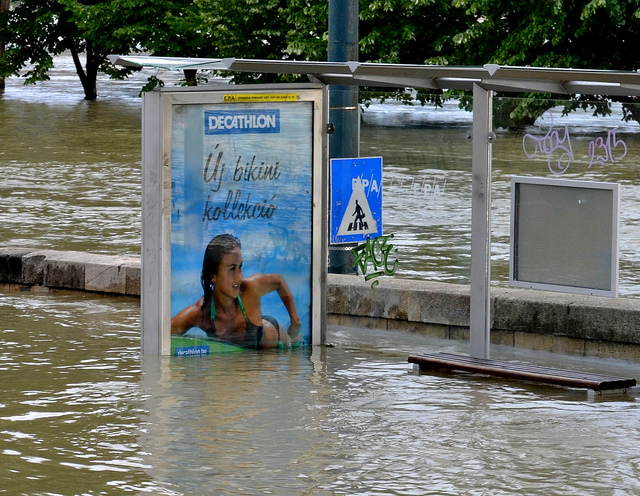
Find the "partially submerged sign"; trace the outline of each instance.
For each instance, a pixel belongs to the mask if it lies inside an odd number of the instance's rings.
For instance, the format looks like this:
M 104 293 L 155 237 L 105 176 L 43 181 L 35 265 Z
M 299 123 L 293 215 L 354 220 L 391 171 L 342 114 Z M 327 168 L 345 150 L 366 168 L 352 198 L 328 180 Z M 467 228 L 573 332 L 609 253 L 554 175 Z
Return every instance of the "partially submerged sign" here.
M 382 222 L 382 157 L 365 158 L 353 158 L 331 159 L 331 243 L 336 244 L 362 242 L 368 239 L 383 235 Z
M 325 297 L 323 280 L 326 269 L 327 225 L 323 207 L 326 203 L 326 90 L 324 84 L 250 85 L 240 87 L 188 88 L 164 89 L 143 95 L 143 198 L 142 297 L 143 353 L 168 355 L 171 351 L 171 332 L 220 339 L 249 347 L 260 347 L 271 329 L 295 329 L 292 341 L 305 344 L 321 344 L 324 334 Z M 216 308 L 216 295 L 235 293 L 242 332 L 235 334 L 229 325 L 221 325 L 225 316 L 222 308 Z M 222 258 L 233 251 L 238 256 L 233 260 Z M 219 270 L 220 265 L 229 269 L 229 278 Z

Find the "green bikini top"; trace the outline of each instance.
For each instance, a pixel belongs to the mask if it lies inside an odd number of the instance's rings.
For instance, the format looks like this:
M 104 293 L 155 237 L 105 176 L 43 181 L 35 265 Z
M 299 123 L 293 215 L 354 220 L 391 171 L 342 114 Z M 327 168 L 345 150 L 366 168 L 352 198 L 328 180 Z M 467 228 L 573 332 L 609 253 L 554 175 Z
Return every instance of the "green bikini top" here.
M 237 300 L 239 306 L 244 317 L 247 322 L 250 322 L 247 316 L 244 306 L 240 297 L 240 295 L 238 295 Z M 212 295 L 211 300 L 211 321 L 213 322 L 215 318 L 215 304 Z
M 263 335 L 263 327 L 253 324 L 248 317 L 240 296 L 238 294 L 237 301 L 240 309 L 246 321 L 246 331 L 244 340 L 241 346 L 254 349 L 258 349 Z M 272 323 L 276 330 L 278 335 L 278 348 L 283 346 L 280 336 L 280 326 L 277 320 L 269 316 L 263 316 L 263 319 L 265 319 Z M 213 298 L 211 296 L 211 329 L 215 338 L 215 306 Z M 208 331 L 205 332 L 209 335 Z

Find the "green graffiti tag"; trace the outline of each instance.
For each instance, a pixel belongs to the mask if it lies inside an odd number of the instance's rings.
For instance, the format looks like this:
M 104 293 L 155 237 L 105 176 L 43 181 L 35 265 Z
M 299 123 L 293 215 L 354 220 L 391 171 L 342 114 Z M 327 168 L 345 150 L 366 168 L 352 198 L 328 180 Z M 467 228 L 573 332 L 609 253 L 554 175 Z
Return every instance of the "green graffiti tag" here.
M 356 247 L 351 250 L 355 257 L 353 264 L 354 268 L 357 264 L 361 271 L 365 276 L 365 282 L 380 276 L 395 274 L 398 264 L 398 259 L 394 260 L 393 265 L 389 267 L 388 259 L 389 255 L 392 251 L 396 253 L 398 252 L 389 241 L 395 235 L 391 234 L 384 236 L 380 236 L 373 238 L 367 237 L 366 242 Z M 367 269 L 370 261 L 375 272 L 367 274 Z M 372 288 L 378 285 L 380 281 L 376 280 L 371 283 Z

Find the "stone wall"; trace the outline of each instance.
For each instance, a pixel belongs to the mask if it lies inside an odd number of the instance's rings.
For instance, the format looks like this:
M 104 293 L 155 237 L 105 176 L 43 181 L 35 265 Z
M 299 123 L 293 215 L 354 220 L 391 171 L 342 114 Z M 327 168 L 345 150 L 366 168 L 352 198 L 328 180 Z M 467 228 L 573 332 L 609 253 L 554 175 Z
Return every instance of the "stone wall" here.
M 26 248 L 0 248 L 0 283 L 11 286 L 22 287 L 31 287 L 37 289 L 61 289 L 97 292 L 140 296 L 140 257 L 118 257 L 69 251 L 38 250 Z
M 491 288 L 491 343 L 502 345 L 587 356 L 611 357 L 640 361 L 640 300 L 633 298 L 611 298 L 514 288 Z M 329 279 L 328 295 L 329 323 L 341 325 L 353 325 L 416 332 L 444 339 L 469 340 L 470 291 L 469 286 L 402 279 L 380 279 L 380 284 L 374 288 L 360 276 L 330 274 Z
M 601 356 L 640 361 L 640 300 L 633 298 L 609 298 L 510 288 L 492 288 L 491 312 L 492 322 L 491 341 L 495 344 L 588 356 Z M 379 285 L 374 288 L 360 276 L 328 274 L 328 320 L 330 324 L 349 325 L 415 332 L 445 339 L 469 340 L 470 291 L 469 286 L 403 279 L 381 278 Z M 136 257 L 122 257 L 22 248 L 0 248 L 0 283 L 5 290 L 29 289 L 40 291 L 60 289 L 140 296 L 140 259 Z

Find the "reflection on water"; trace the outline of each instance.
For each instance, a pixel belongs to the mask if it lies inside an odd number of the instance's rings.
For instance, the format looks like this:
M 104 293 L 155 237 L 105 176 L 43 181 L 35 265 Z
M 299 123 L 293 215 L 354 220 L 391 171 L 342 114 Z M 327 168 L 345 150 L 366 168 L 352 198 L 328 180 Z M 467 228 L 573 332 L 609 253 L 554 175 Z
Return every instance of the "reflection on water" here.
M 218 494 L 336 495 L 367 494 L 615 495 L 639 493 L 640 448 L 637 400 L 621 397 L 589 403 L 585 392 L 462 374 L 416 374 L 407 362 L 407 354 L 438 351 L 466 352 L 466 345 L 409 334 L 351 328 L 329 328 L 327 337 L 334 347 L 278 352 L 256 352 L 200 358 L 139 357 L 138 300 L 70 294 L 1 294 L 0 299 L 0 370 L 3 393 L 0 403 L 0 486 L 6 494 L 177 495 Z M 631 364 L 611 360 L 583 359 L 494 347 L 494 356 L 632 377 L 636 370 Z
M 127 255 L 140 253 L 140 106 L 138 92 L 153 70 L 144 70 L 125 82 L 100 78 L 98 102 L 85 102 L 70 57 L 60 57 L 49 81 L 25 88 L 20 79 L 8 78 L 6 91 L 0 94 L 0 165 L 4 173 L 0 188 L 0 238 L 9 245 Z M 454 102 L 447 102 L 443 108 L 410 107 L 388 102 L 365 108 L 361 136 L 361 156 L 383 156 L 384 172 L 383 214 L 385 234 L 394 234 L 393 243 L 398 250 L 399 266 L 395 276 L 468 284 L 470 271 L 471 191 L 471 114 L 459 110 Z M 551 176 L 545 157 L 528 158 L 523 147 L 524 133 L 542 137 L 552 129 L 570 133 L 575 159 L 564 177 L 621 183 L 620 296 L 640 296 L 640 175 L 640 141 L 637 122 L 623 123 L 617 108 L 609 118 L 595 118 L 582 111 L 563 117 L 557 109 L 520 134 L 500 131 L 493 147 L 493 249 L 492 278 L 496 285 L 508 284 L 510 201 L 510 176 L 515 175 Z M 616 127 L 616 139 L 625 141 L 628 153 L 622 160 L 589 166 L 588 153 L 590 141 L 606 137 Z M 169 87 L 181 76 L 163 71 L 161 75 Z

